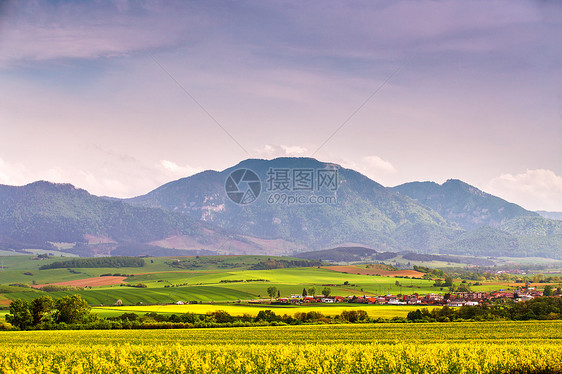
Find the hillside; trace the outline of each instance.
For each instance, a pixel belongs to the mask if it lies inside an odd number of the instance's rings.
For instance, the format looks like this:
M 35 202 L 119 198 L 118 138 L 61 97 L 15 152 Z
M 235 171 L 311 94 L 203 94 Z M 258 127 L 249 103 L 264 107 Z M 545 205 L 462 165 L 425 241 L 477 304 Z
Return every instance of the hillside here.
M 0 186 L 0 249 L 15 249 L 36 248 L 53 249 L 66 243 L 68 251 L 84 255 L 103 255 L 112 254 L 115 249 L 125 247 L 135 247 L 142 243 L 148 243 L 175 235 L 182 235 L 190 238 L 194 244 L 194 249 L 219 247 L 220 243 L 227 241 L 229 233 L 188 216 L 159 209 L 135 207 L 118 200 L 109 200 L 94 196 L 69 184 L 56 184 L 40 181 L 22 187 Z M 241 238 L 237 238 L 232 242 L 239 242 L 248 247 L 258 247 Z
M 382 251 L 409 249 L 411 243 L 402 239 L 410 235 L 414 235 L 420 224 L 429 228 L 436 242 L 446 241 L 460 229 L 448 222 L 436 212 L 408 197 L 394 192 L 358 173 L 335 164 L 321 162 L 307 158 L 279 158 L 270 161 L 250 159 L 221 172 L 209 171 L 168 183 L 145 195 L 127 201 L 137 206 L 162 208 L 171 211 L 183 213 L 195 219 L 200 219 L 244 235 L 266 239 L 279 239 L 295 242 L 310 248 L 319 248 L 349 242 L 360 243 Z M 269 169 L 276 170 L 334 170 L 337 174 L 337 191 L 326 189 L 312 192 L 288 191 L 286 195 L 310 197 L 334 197 L 337 203 L 291 205 L 272 202 L 276 192 L 267 192 Z M 230 173 L 238 169 L 250 169 L 258 175 L 262 183 L 262 192 L 252 204 L 240 205 L 231 201 L 224 192 L 225 181 Z
M 315 259 L 323 261 L 340 262 L 383 261 L 396 256 L 398 254 L 391 252 L 378 252 L 372 249 L 363 247 L 336 247 L 336 248 L 314 251 L 303 252 L 296 255 L 296 257 L 307 259 Z
M 538 214 L 545 218 L 556 220 L 562 220 L 562 212 L 543 211 L 542 210 L 540 211 L 536 211 Z
M 557 258 L 562 257 L 562 236 L 561 221 L 547 219 L 460 181 L 451 179 L 442 185 L 430 182 L 415 182 L 391 188 L 387 188 L 357 172 L 337 165 L 308 158 L 279 158 L 272 160 L 249 159 L 223 171 L 207 171 L 166 184 L 142 196 L 124 200 L 94 196 L 69 184 L 56 184 L 40 181 L 22 187 L 0 186 L 0 250 L 44 249 L 65 251 L 82 256 L 101 255 L 133 256 L 137 255 L 172 256 L 211 254 L 254 254 L 283 255 L 341 247 L 367 247 L 379 252 L 414 252 L 426 254 L 456 254 L 490 256 L 531 256 Z M 329 254 L 340 261 L 354 261 L 355 255 L 348 250 L 345 255 L 336 251 Z M 332 177 L 324 185 L 319 175 Z M 299 174 L 309 173 L 310 179 L 299 179 Z
M 433 182 L 411 182 L 394 187 L 393 190 L 414 199 L 438 212 L 441 216 L 448 220 L 456 223 L 465 230 L 472 230 L 484 225 L 498 227 L 512 219 L 527 216 L 537 217 L 537 213 L 529 211 L 515 204 L 506 201 L 500 198 L 486 193 L 474 187 L 459 180 L 451 179 L 440 185 Z

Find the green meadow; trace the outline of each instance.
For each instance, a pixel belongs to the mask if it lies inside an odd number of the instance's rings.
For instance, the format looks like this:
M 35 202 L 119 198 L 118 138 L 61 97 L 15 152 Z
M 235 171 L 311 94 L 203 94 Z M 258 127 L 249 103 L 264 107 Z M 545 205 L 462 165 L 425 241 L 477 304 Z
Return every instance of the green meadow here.
M 112 306 L 119 300 L 125 305 L 173 304 L 179 301 L 212 303 L 233 302 L 263 298 L 268 298 L 267 289 L 272 286 L 276 287 L 281 297 L 289 297 L 293 294 L 301 294 L 304 289 L 316 288 L 316 294 L 320 294 L 325 287 L 329 287 L 332 295 L 343 296 L 357 295 L 411 294 L 444 293 L 448 290 L 433 286 L 433 280 L 388 277 L 343 273 L 317 267 L 275 269 L 271 270 L 249 270 L 252 266 L 269 259 L 281 259 L 267 256 L 226 256 L 146 258 L 144 267 L 100 268 L 64 268 L 40 270 L 40 266 L 65 259 L 60 257 L 39 260 L 32 256 L 0 256 L 4 268 L 0 272 L 0 307 L 8 305 L 10 300 L 18 298 L 31 300 L 46 292 L 30 288 L 8 286 L 12 284 L 37 285 L 93 278 L 98 279 L 104 274 L 121 274 L 127 276 L 123 284 L 117 284 L 64 291 L 48 292 L 50 296 L 57 298 L 76 293 L 82 295 L 91 306 Z M 471 287 L 476 291 L 488 291 L 506 287 L 496 283 Z M 132 287 L 141 284 L 143 288 Z

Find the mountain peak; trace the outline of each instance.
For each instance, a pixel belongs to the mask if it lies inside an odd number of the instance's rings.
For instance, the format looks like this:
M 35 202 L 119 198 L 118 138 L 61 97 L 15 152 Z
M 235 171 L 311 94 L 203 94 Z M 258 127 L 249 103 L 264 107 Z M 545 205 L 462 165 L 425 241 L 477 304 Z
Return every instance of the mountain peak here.
M 450 179 L 441 185 L 431 182 L 413 182 L 394 187 L 393 190 L 410 197 L 434 209 L 445 218 L 456 223 L 465 230 L 471 230 L 483 225 L 498 227 L 507 221 L 511 219 L 523 216 L 534 216 L 538 214 L 526 210 L 518 205 L 508 202 L 498 197 L 488 194 L 469 184 L 457 179 Z

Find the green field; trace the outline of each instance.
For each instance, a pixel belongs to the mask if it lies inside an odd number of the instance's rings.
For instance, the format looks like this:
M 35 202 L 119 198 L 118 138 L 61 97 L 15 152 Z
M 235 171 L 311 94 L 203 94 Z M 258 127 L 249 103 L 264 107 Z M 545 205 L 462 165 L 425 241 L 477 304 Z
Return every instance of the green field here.
M 562 374 L 562 323 L 558 321 L 527 322 L 400 324 L 309 325 L 303 326 L 200 329 L 166 330 L 38 331 L 22 332 L 0 332 L 0 372 L 7 373 L 172 373 L 276 373 L 299 374 L 311 373 L 340 374 L 362 373 L 479 374 L 514 373 L 543 374 Z
M 18 298 L 30 301 L 44 293 L 31 288 L 9 287 L 5 285 L 17 283 L 31 285 L 73 281 L 90 278 L 99 279 L 101 274 L 124 274 L 129 276 L 125 279 L 125 285 L 100 286 L 77 290 L 52 292 L 48 294 L 56 298 L 76 293 L 80 294 L 92 306 L 113 305 L 120 299 L 124 305 L 151 304 L 171 304 L 179 301 L 218 302 L 231 302 L 261 298 L 267 298 L 267 288 L 274 285 L 279 291 L 281 297 L 288 297 L 292 294 L 301 294 L 304 288 L 315 287 L 318 295 L 326 285 L 331 289 L 331 294 L 339 296 L 366 295 L 446 293 L 447 289 L 433 287 L 433 280 L 399 278 L 343 273 L 316 267 L 275 269 L 271 270 L 249 270 L 250 267 L 269 258 L 268 256 L 216 256 L 204 257 L 146 258 L 144 267 L 100 268 L 66 268 L 39 270 L 40 266 L 65 259 L 58 257 L 40 260 L 30 256 L 0 257 L 5 265 L 0 273 L 0 307 L 5 306 L 12 300 Z M 488 291 L 500 289 L 511 289 L 506 285 L 500 285 L 496 282 L 472 287 L 473 291 Z M 125 287 L 140 283 L 144 284 L 146 288 Z M 180 267 L 175 263 L 182 261 Z

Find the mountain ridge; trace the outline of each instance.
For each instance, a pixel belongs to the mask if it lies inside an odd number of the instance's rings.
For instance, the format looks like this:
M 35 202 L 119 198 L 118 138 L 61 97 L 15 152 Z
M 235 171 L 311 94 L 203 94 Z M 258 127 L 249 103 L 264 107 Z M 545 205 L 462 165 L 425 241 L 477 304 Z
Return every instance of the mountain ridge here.
M 140 197 L 126 200 L 134 205 L 157 207 L 190 215 L 191 217 L 211 222 L 228 229 L 235 230 L 239 227 L 238 222 L 245 221 L 247 226 L 240 229 L 243 234 L 262 238 L 292 240 L 313 248 L 345 242 L 352 242 L 361 235 L 368 244 L 377 246 L 381 249 L 407 249 L 392 236 L 392 232 L 399 226 L 410 221 L 414 223 L 421 221 L 428 222 L 445 230 L 455 230 L 455 226 L 445 220 L 433 210 L 421 206 L 409 197 L 398 195 L 380 184 L 353 170 L 344 168 L 337 164 L 321 162 L 311 158 L 290 158 L 284 157 L 271 160 L 255 159 L 248 159 L 222 171 L 209 174 L 199 174 L 168 183 Z M 328 195 L 337 198 L 338 203 L 332 206 L 315 204 L 288 206 L 283 207 L 275 204 L 268 204 L 264 196 L 249 205 L 241 207 L 228 200 L 224 193 L 224 182 L 230 172 L 239 169 L 248 169 L 254 171 L 265 185 L 268 180 L 268 170 L 283 169 L 333 170 L 337 172 L 338 183 L 336 191 L 329 191 Z M 204 186 L 207 191 L 201 191 L 200 186 Z
M 286 254 L 337 247 L 350 242 L 382 252 L 412 251 L 429 254 L 461 254 L 558 257 L 562 256 L 562 222 L 547 219 L 459 180 L 451 179 L 440 185 L 433 182 L 410 182 L 390 189 L 354 170 L 309 158 L 285 158 L 269 159 L 248 159 L 221 171 L 208 170 L 164 184 L 146 194 L 127 199 L 94 196 L 69 184 L 55 184 L 41 180 L 24 186 L 0 186 L 0 248 L 51 248 L 53 242 L 75 243 L 74 251 L 82 255 L 132 254 L 169 253 L 176 255 L 214 252 L 225 254 Z M 242 169 L 250 170 L 261 184 L 254 202 L 244 205 L 238 204 L 230 199 L 226 188 L 238 188 L 241 179 L 227 181 L 231 172 Z M 305 198 L 304 202 L 290 204 L 277 202 L 272 198 L 281 196 Z M 316 178 L 308 190 L 275 190 L 272 186 L 301 187 L 312 178 Z M 277 175 L 293 177 L 285 180 L 273 179 Z M 330 183 L 321 186 L 321 175 Z
M 523 216 L 539 216 L 534 212 L 526 210 L 518 205 L 487 193 L 458 179 L 450 179 L 440 185 L 434 182 L 410 182 L 391 188 L 395 191 L 408 196 L 433 209 L 445 218 L 456 223 L 465 230 L 471 230 L 483 225 L 488 225 L 494 227 L 499 227 L 504 223 L 511 219 Z

